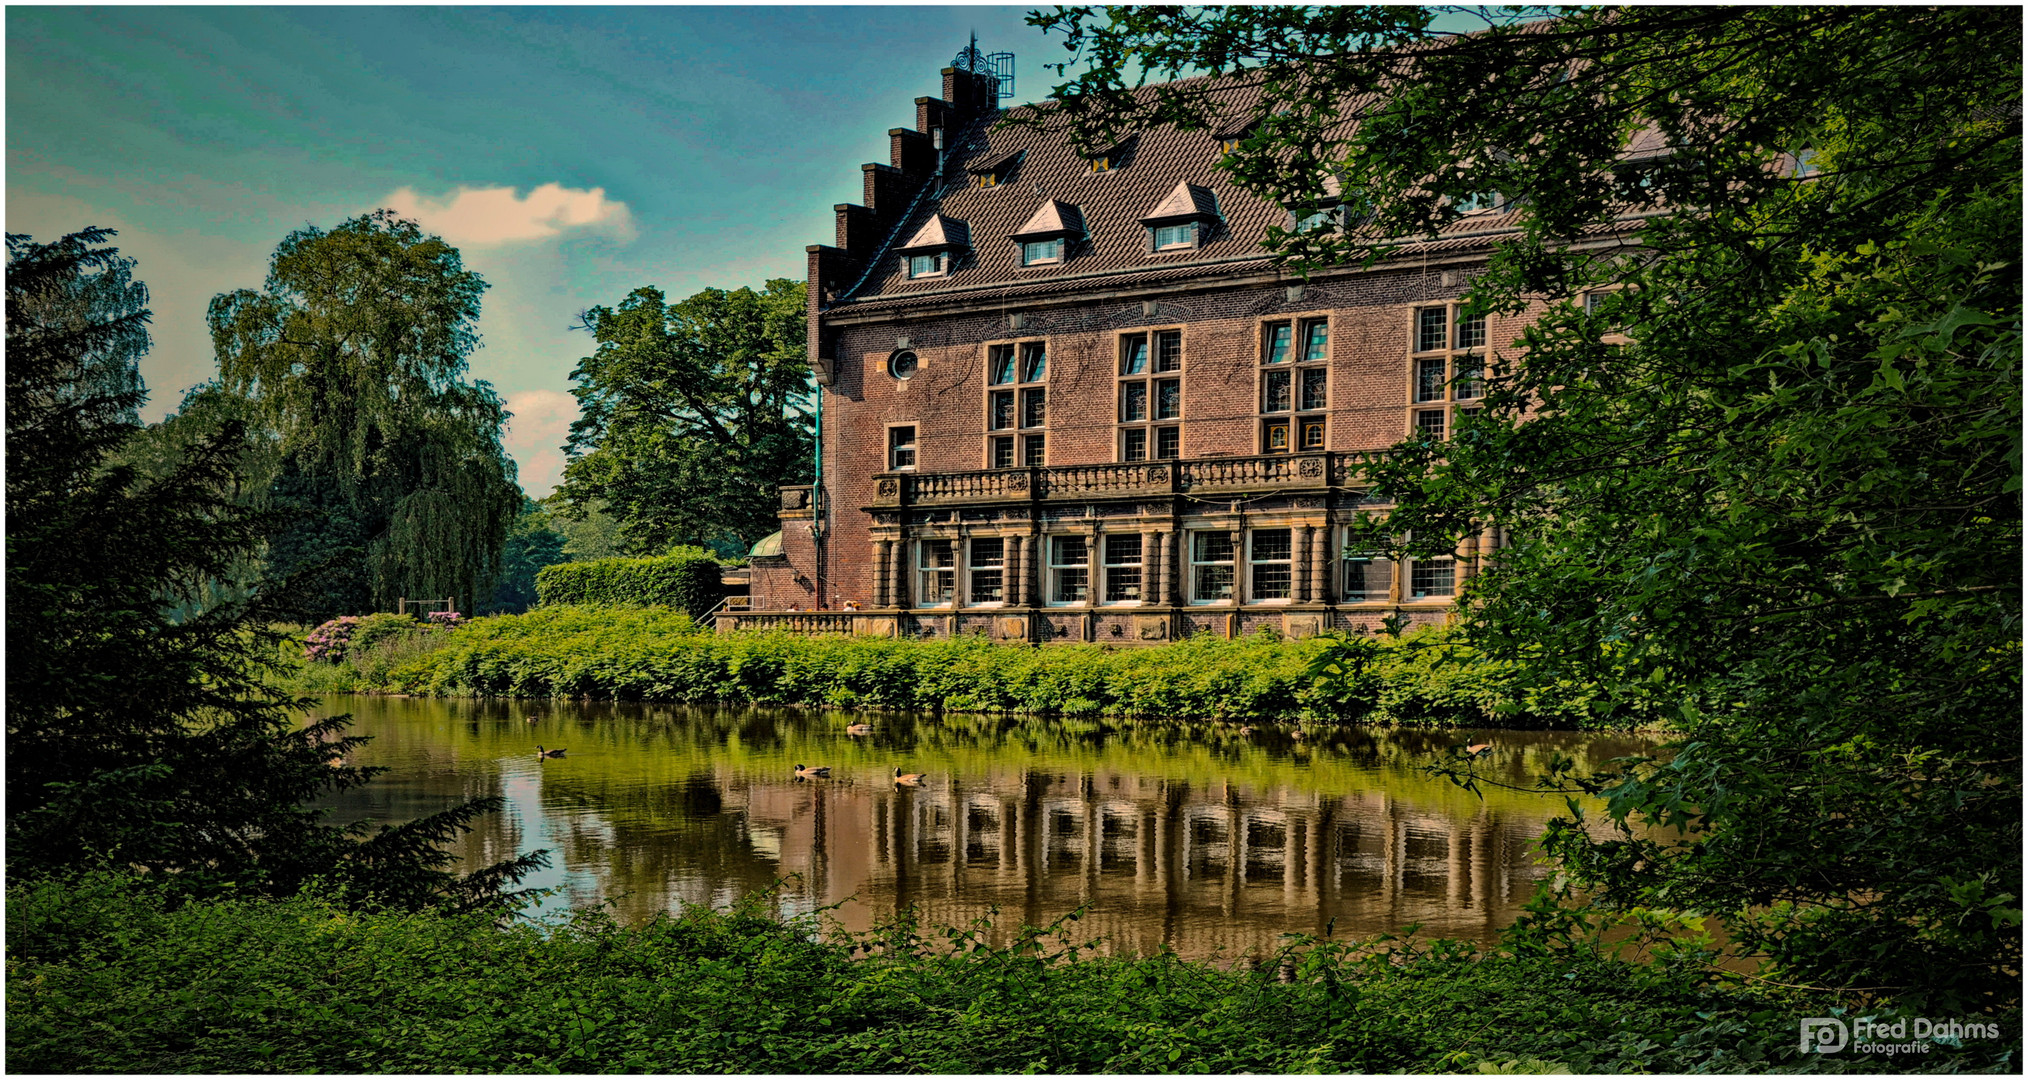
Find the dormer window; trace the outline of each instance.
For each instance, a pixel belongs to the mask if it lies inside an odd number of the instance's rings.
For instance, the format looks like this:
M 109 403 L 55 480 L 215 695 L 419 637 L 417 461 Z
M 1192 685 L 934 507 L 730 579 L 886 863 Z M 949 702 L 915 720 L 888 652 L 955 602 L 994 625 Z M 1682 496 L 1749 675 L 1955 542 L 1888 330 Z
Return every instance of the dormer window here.
M 957 265 L 963 252 L 969 249 L 969 230 L 966 222 L 947 217 L 939 212 L 932 215 L 907 243 L 896 249 L 910 280 L 948 276 Z
M 1058 263 L 1063 262 L 1064 241 L 1061 237 L 1039 241 L 1022 243 L 1022 266 Z
M 1179 184 L 1149 213 L 1139 220 L 1147 233 L 1147 250 L 1151 253 L 1191 250 L 1201 247 L 1210 240 L 1220 219 L 1215 195 L 1208 188 L 1184 182 Z
M 1051 199 L 1045 201 L 1020 229 L 1009 236 L 1020 248 L 1022 267 L 1063 264 L 1069 257 L 1076 241 L 1084 235 L 1084 223 L 1080 209 L 1074 205 Z
M 1488 191 L 1468 194 L 1457 198 L 1454 205 L 1459 212 L 1465 214 L 1496 209 L 1500 201 L 1499 192 Z
M 967 170 L 973 178 L 973 186 L 977 188 L 994 188 L 1007 182 L 1022 160 L 1023 152 L 1017 152 L 1001 158 L 970 166 Z
M 1290 211 L 1291 231 L 1298 233 L 1307 233 L 1332 230 L 1341 226 L 1345 218 L 1344 206 L 1339 205 L 1318 207 L 1301 208 Z
M 1100 155 L 1090 159 L 1090 173 L 1103 173 L 1112 171 L 1115 166 L 1114 159 L 1109 155 Z
M 1243 140 L 1238 137 L 1228 137 L 1220 140 L 1220 150 L 1222 155 L 1230 155 L 1236 153 L 1240 148 Z

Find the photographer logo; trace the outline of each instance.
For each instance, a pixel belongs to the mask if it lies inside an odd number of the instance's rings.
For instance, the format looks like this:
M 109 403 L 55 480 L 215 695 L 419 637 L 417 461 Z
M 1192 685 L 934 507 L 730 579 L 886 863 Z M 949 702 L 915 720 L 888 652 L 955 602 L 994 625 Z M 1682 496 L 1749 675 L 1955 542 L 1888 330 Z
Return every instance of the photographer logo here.
M 1811 1017 L 1800 1020 L 1800 1050 L 1804 1052 L 1836 1053 L 1848 1046 L 1849 1032 L 1843 1021 L 1834 1017 Z

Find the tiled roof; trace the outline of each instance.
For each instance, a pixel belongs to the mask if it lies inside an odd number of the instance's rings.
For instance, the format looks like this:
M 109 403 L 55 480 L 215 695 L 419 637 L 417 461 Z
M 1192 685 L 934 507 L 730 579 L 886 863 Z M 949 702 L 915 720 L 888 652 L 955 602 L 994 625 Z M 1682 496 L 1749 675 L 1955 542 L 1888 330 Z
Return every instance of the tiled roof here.
M 1263 242 L 1268 225 L 1288 225 L 1286 210 L 1237 186 L 1215 167 L 1223 155 L 1215 132 L 1158 127 L 1123 136 L 1112 147 L 1120 152 L 1109 171 L 1093 172 L 1091 158 L 1099 148 L 1075 146 L 1061 122 L 999 127 L 1005 113 L 995 113 L 948 137 L 952 164 L 942 189 L 928 194 L 893 236 L 917 238 L 936 216 L 968 225 L 972 254 L 943 277 L 910 280 L 895 247 L 876 255 L 860 284 L 834 304 L 884 306 L 918 294 L 976 287 L 1007 287 L 1022 295 L 1049 291 L 1048 282 L 1108 272 L 1141 280 L 1140 271 L 1153 272 L 1157 281 L 1191 276 L 1177 271 L 1196 266 L 1206 273 L 1224 273 L 1237 261 L 1264 256 Z M 1063 262 L 1024 268 L 1015 236 L 1029 233 L 1031 221 L 1048 216 L 1050 205 L 1077 210 L 1087 242 L 1072 247 Z M 1214 209 L 1220 223 L 1198 247 L 1160 254 L 1150 252 L 1142 217 L 1164 215 L 1180 193 L 1186 193 L 1193 212 Z M 1481 234 L 1510 225 L 1514 215 L 1503 209 L 1470 215 L 1446 228 L 1446 235 Z M 1015 170 L 995 187 L 976 187 L 966 183 L 967 173 L 1003 172 L 1012 164 Z M 1224 104 L 1227 117 L 1243 116 L 1249 90 L 1239 87 Z M 1220 129 L 1239 125 L 1230 119 Z

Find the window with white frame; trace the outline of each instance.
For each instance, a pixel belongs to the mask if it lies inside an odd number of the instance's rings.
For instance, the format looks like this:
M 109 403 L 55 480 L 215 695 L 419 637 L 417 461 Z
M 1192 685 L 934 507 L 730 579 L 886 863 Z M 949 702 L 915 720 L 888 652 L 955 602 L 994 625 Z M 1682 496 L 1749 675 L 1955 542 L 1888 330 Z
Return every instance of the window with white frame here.
M 1137 534 L 1115 534 L 1104 537 L 1103 566 L 1105 578 L 1105 602 L 1110 604 L 1139 603 L 1142 599 L 1143 572 L 1142 568 L 1143 552 L 1142 537 Z
M 1087 600 L 1089 580 L 1089 547 L 1085 536 L 1048 536 L 1049 603 L 1056 605 L 1084 604 Z
M 1291 529 L 1250 530 L 1249 538 L 1250 600 L 1257 602 L 1287 601 L 1292 597 L 1292 540 Z
M 975 606 L 1003 604 L 1005 579 L 1005 539 L 998 537 L 972 537 L 970 541 L 968 565 L 969 589 L 969 603 Z
M 891 470 L 913 470 L 916 466 L 916 428 L 912 425 L 891 427 L 888 430 L 887 467 Z
M 1341 595 L 1346 603 L 1385 601 L 1389 599 L 1394 569 L 1394 563 L 1384 555 L 1367 547 L 1357 533 L 1347 528 L 1341 552 L 1342 576 Z
M 1120 336 L 1116 399 L 1118 430 L 1116 440 L 1117 460 L 1128 462 L 1179 457 L 1182 392 L 1181 372 L 1183 355 L 1182 330 L 1136 331 Z
M 1063 262 L 1066 241 L 1061 236 L 1049 239 L 1021 243 L 1022 266 L 1057 264 Z
M 1212 531 L 1191 531 L 1189 549 L 1191 564 L 1191 602 L 1201 604 L 1227 602 L 1233 598 L 1234 547 L 1231 533 L 1222 530 Z
M 918 542 L 918 588 L 916 594 L 918 605 L 924 607 L 947 606 L 953 604 L 955 581 L 955 553 L 953 540 L 947 539 L 923 539 Z
M 1183 250 L 1196 248 L 1199 244 L 1200 226 L 1195 222 L 1188 222 L 1181 224 L 1149 227 L 1151 248 L 1155 251 Z
M 1455 591 L 1455 560 L 1447 556 L 1425 559 L 1415 559 L 1411 561 L 1411 596 L 1415 599 L 1427 599 L 1453 596 Z
M 920 278 L 944 276 L 948 273 L 949 254 L 942 252 L 937 252 L 932 254 L 908 256 L 908 273 L 910 278 Z
M 1270 321 L 1262 327 L 1260 370 L 1261 453 L 1323 450 L 1326 445 L 1326 417 L 1329 371 L 1329 320 L 1324 318 Z

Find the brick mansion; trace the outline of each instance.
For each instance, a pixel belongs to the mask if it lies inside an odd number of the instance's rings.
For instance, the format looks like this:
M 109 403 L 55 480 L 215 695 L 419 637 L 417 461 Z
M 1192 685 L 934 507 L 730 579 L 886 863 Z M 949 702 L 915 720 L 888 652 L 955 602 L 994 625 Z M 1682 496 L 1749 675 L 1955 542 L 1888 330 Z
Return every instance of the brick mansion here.
M 1394 562 L 1362 548 L 1347 526 L 1357 515 L 1386 512 L 1363 483 L 1359 460 L 1420 431 L 1441 437 L 1476 400 L 1488 349 L 1512 340 L 1523 320 L 1462 316 L 1458 297 L 1511 218 L 1496 204 L 1467 213 L 1438 238 L 1401 244 L 1381 263 L 1296 277 L 1276 267 L 1263 245 L 1267 230 L 1334 220 L 1331 206 L 1289 210 L 1236 187 L 1215 167 L 1244 131 L 1145 129 L 1109 148 L 1079 148 L 1051 126 L 1001 126 L 994 76 L 959 67 L 944 69 L 941 97 L 917 98 L 913 127 L 889 130 L 890 161 L 863 165 L 863 205 L 837 205 L 835 242 L 808 248 L 808 350 L 821 395 L 817 483 L 782 489 L 782 532 L 754 549 L 750 609 L 721 613 L 719 627 L 774 626 L 817 632 L 915 636 L 978 634 L 1015 642 L 1155 643 L 1204 634 L 1230 638 L 1268 628 L 1290 636 L 1442 622 L 1462 584 L 1500 542 L 1491 530 L 1467 539 L 1450 557 Z

